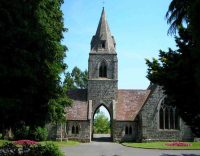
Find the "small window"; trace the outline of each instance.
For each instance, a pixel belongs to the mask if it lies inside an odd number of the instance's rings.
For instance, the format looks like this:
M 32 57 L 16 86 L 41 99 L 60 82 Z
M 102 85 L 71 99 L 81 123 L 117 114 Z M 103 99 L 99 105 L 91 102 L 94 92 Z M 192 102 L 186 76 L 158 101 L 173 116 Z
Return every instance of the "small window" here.
M 75 128 L 76 127 L 72 126 L 72 134 L 75 134 Z
M 170 108 L 170 114 L 169 112 L 170 116 L 170 129 L 175 129 L 174 122 L 173 123 L 174 119 L 174 113 L 173 108 Z
M 128 135 L 129 133 L 128 132 L 129 130 L 127 125 L 125 129 L 125 134 Z
M 159 115 L 159 123 L 160 129 L 164 129 L 164 113 L 163 108 L 160 108 Z
M 128 135 L 132 135 L 133 131 L 132 126 L 127 126 L 126 124 L 125 130 L 125 134 Z
M 175 129 L 178 129 L 176 130 L 180 129 L 180 117 L 178 116 L 178 112 L 179 111 L 175 110 Z
M 76 134 L 79 134 L 79 128 L 80 127 L 76 126 Z
M 102 48 L 105 49 L 106 43 L 105 45 L 106 41 L 102 41 Z
M 169 112 L 167 107 L 165 110 L 165 129 L 169 129 Z
M 129 135 L 133 134 L 132 133 L 132 127 L 130 125 L 129 130 Z

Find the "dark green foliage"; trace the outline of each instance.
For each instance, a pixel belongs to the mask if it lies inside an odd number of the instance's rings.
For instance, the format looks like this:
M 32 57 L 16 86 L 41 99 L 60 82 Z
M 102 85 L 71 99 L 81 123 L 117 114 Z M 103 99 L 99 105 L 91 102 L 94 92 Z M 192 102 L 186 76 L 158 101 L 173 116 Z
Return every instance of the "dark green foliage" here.
M 107 118 L 103 112 L 99 111 L 94 118 L 94 126 L 93 124 L 94 133 L 101 134 L 106 134 L 110 133 L 110 122 L 108 118 Z
M 180 37 L 176 38 L 177 46 L 180 48 L 174 52 L 171 48 L 168 52 L 160 51 L 159 60 L 153 59 L 152 62 L 148 60 L 146 62 L 148 66 L 148 73 L 147 78 L 153 83 L 157 84 L 162 85 L 168 100 L 168 104 L 177 106 L 178 110 L 179 108 L 180 115 L 183 119 L 192 129 L 194 133 L 198 136 L 200 135 L 200 125 L 199 127 L 200 119 L 200 99 L 199 97 L 200 83 L 199 71 L 197 67 L 200 67 L 200 63 L 197 59 L 193 54 L 193 43 L 189 39 L 190 35 L 188 35 L 188 30 L 180 29 Z
M 39 144 L 35 145 L 31 145 L 25 144 L 21 146 L 17 146 L 11 143 L 7 143 L 0 147 L 0 155 L 3 156 L 64 156 L 64 155 L 56 145 L 52 144 L 47 144 L 43 145 Z
M 23 126 L 19 126 L 19 128 L 17 128 L 13 131 L 14 139 L 16 140 L 27 139 L 31 139 L 30 132 L 30 127 L 29 126 L 21 125 Z
M 199 42 L 200 42 L 200 30 L 199 32 L 200 26 L 200 16 L 199 18 L 200 1 L 198 0 L 172 0 L 172 1 L 169 6 L 167 13 L 166 12 L 167 23 L 170 24 L 170 29 L 169 27 L 168 33 L 173 34 L 175 34 L 179 28 L 184 26 L 185 27 L 191 30 L 192 35 L 195 40 Z
M 169 6 L 167 13 L 166 12 L 167 23 L 171 25 L 170 26 L 168 33 L 176 33 L 176 31 L 181 25 L 182 27 L 184 22 L 187 23 L 189 22 L 189 17 L 188 19 L 189 12 L 190 6 L 191 8 L 192 2 L 195 0 L 172 0 L 172 1 Z
M 35 146 L 30 147 L 30 152 L 27 154 L 30 156 L 64 156 L 64 155 L 56 145 L 48 143 L 49 144 L 41 145 L 39 144 Z
M 169 7 L 168 16 L 168 21 L 171 25 L 170 29 L 173 33 L 175 29 L 179 31 L 179 36 L 175 38 L 177 45 L 177 50 L 170 49 L 166 52 L 160 50 L 159 59 L 154 59 L 151 61 L 147 60 L 146 62 L 148 66 L 148 73 L 147 77 L 152 83 L 161 85 L 164 90 L 168 100 L 168 104 L 176 106 L 179 110 L 179 112 L 184 121 L 189 125 L 196 136 L 200 137 L 200 98 L 199 94 L 200 86 L 200 24 L 199 26 L 200 20 L 199 16 L 200 4 L 199 0 L 173 0 Z M 182 27 L 184 19 L 186 22 L 185 28 Z
M 48 136 L 48 132 L 46 128 L 38 127 L 37 127 L 33 133 L 33 140 L 40 141 L 46 141 Z
M 47 140 L 48 134 L 48 130 L 45 128 L 39 127 L 33 128 L 35 129 L 30 129 L 30 127 L 28 126 L 22 125 L 24 126 L 19 126 L 21 127 L 17 128 L 13 131 L 14 135 L 14 139 L 17 140 L 22 140 L 26 139 L 38 141 L 43 141 Z
M 67 48 L 60 43 L 63 37 L 63 32 L 65 31 L 62 12 L 60 8 L 64 0 L 31 0 L 27 1 L 23 0 L 0 0 L 0 13 L 1 17 L 0 24 L 0 42 L 1 46 L 0 51 L 0 84 L 1 88 L 0 93 L 0 112 L 1 116 L 0 121 L 0 131 L 7 128 L 14 128 L 22 122 L 33 127 L 43 125 L 52 119 L 52 114 L 55 116 L 56 111 L 52 112 L 52 107 L 62 112 L 64 106 L 70 103 L 63 93 L 64 92 L 60 82 L 60 75 L 64 70 L 66 66 L 63 61 Z M 50 101 L 57 101 L 51 104 Z
M 65 75 L 64 85 L 67 90 L 78 89 L 85 89 L 87 88 L 88 80 L 88 74 L 87 70 L 83 71 L 81 71 L 78 67 L 74 67 L 71 73 L 67 72 Z

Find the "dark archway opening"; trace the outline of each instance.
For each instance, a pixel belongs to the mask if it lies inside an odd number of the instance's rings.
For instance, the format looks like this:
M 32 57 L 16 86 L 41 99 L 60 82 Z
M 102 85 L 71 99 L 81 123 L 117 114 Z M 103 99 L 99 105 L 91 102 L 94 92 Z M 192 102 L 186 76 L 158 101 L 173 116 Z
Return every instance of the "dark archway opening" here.
M 97 108 L 93 116 L 92 133 L 92 141 L 103 142 L 110 142 L 112 140 L 111 137 L 111 119 L 110 121 L 111 117 L 110 114 L 107 108 L 103 105 L 101 105 L 101 106 Z

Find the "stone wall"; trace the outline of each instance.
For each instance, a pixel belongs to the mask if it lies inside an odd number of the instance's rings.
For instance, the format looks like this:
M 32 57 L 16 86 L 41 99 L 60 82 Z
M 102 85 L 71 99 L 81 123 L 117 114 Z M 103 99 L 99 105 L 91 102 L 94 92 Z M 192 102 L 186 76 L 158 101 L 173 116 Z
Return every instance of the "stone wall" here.
M 138 127 L 137 122 L 131 121 L 115 121 L 117 120 L 113 121 L 113 141 L 116 142 L 131 141 L 136 141 L 137 139 Z M 130 127 L 132 128 L 132 132 L 128 134 L 126 134 L 126 125 L 129 129 Z
M 99 68 L 102 61 L 106 62 L 107 70 L 107 78 L 109 79 L 113 79 L 117 80 L 118 78 L 118 67 L 117 54 L 111 54 L 105 53 L 99 54 L 101 53 L 97 54 L 94 54 L 90 53 L 88 65 L 89 79 L 95 79 L 99 78 Z
M 57 134 L 58 128 L 57 130 L 58 126 L 55 124 L 49 124 L 45 125 L 45 129 L 46 127 L 48 131 L 48 139 L 53 140 L 55 140 L 57 138 Z
M 117 80 L 89 80 L 88 83 L 88 100 L 113 100 L 117 98 Z
M 150 95 L 145 104 L 140 112 L 139 117 L 140 125 L 139 123 L 138 139 L 142 141 L 161 140 L 165 141 L 166 140 L 192 140 L 192 135 L 190 130 L 188 126 L 187 127 L 181 119 L 180 122 L 180 130 L 163 130 L 159 129 L 159 114 L 158 105 L 160 101 L 164 96 L 162 88 L 158 86 L 154 86 L 152 89 L 151 95 Z
M 68 139 L 71 140 L 76 140 L 82 142 L 90 142 L 91 140 L 91 135 L 90 130 L 91 132 L 90 128 L 91 130 L 90 124 L 90 120 L 86 121 L 67 121 L 66 128 L 66 134 Z M 79 128 L 79 133 L 77 134 L 72 134 L 72 126 L 76 126 L 74 127 L 78 126 Z

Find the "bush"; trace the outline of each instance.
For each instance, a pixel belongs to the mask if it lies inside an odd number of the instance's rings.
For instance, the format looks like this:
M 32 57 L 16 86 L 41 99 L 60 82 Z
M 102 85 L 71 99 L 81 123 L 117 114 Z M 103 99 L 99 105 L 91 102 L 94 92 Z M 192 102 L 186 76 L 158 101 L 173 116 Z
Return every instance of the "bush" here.
M 47 140 L 48 134 L 48 130 L 46 128 L 38 127 L 37 127 L 34 132 L 33 135 L 33 139 L 37 141 L 43 141 Z
M 22 127 L 15 130 L 14 131 L 14 139 L 16 140 L 29 139 L 39 141 L 43 141 L 47 140 L 48 134 L 48 130 L 46 128 L 38 127 L 32 130 L 31 130 L 29 126 L 22 126 Z
M 56 145 L 52 144 L 47 144 L 43 145 L 39 144 L 33 144 L 35 145 L 24 143 L 26 144 L 21 144 L 21 146 L 18 145 L 18 146 L 12 143 L 7 143 L 0 147 L 0 156 L 64 156 L 64 155 Z M 30 141 L 31 140 L 27 141 L 30 142 Z
M 27 126 L 24 125 L 20 128 L 18 128 L 13 131 L 14 137 L 15 140 L 26 139 L 30 139 L 30 128 Z
M 39 155 L 44 156 L 64 156 L 64 155 L 56 145 L 48 143 L 49 144 L 41 145 L 40 144 L 31 149 L 30 153 L 28 154 L 31 156 L 41 156 Z

